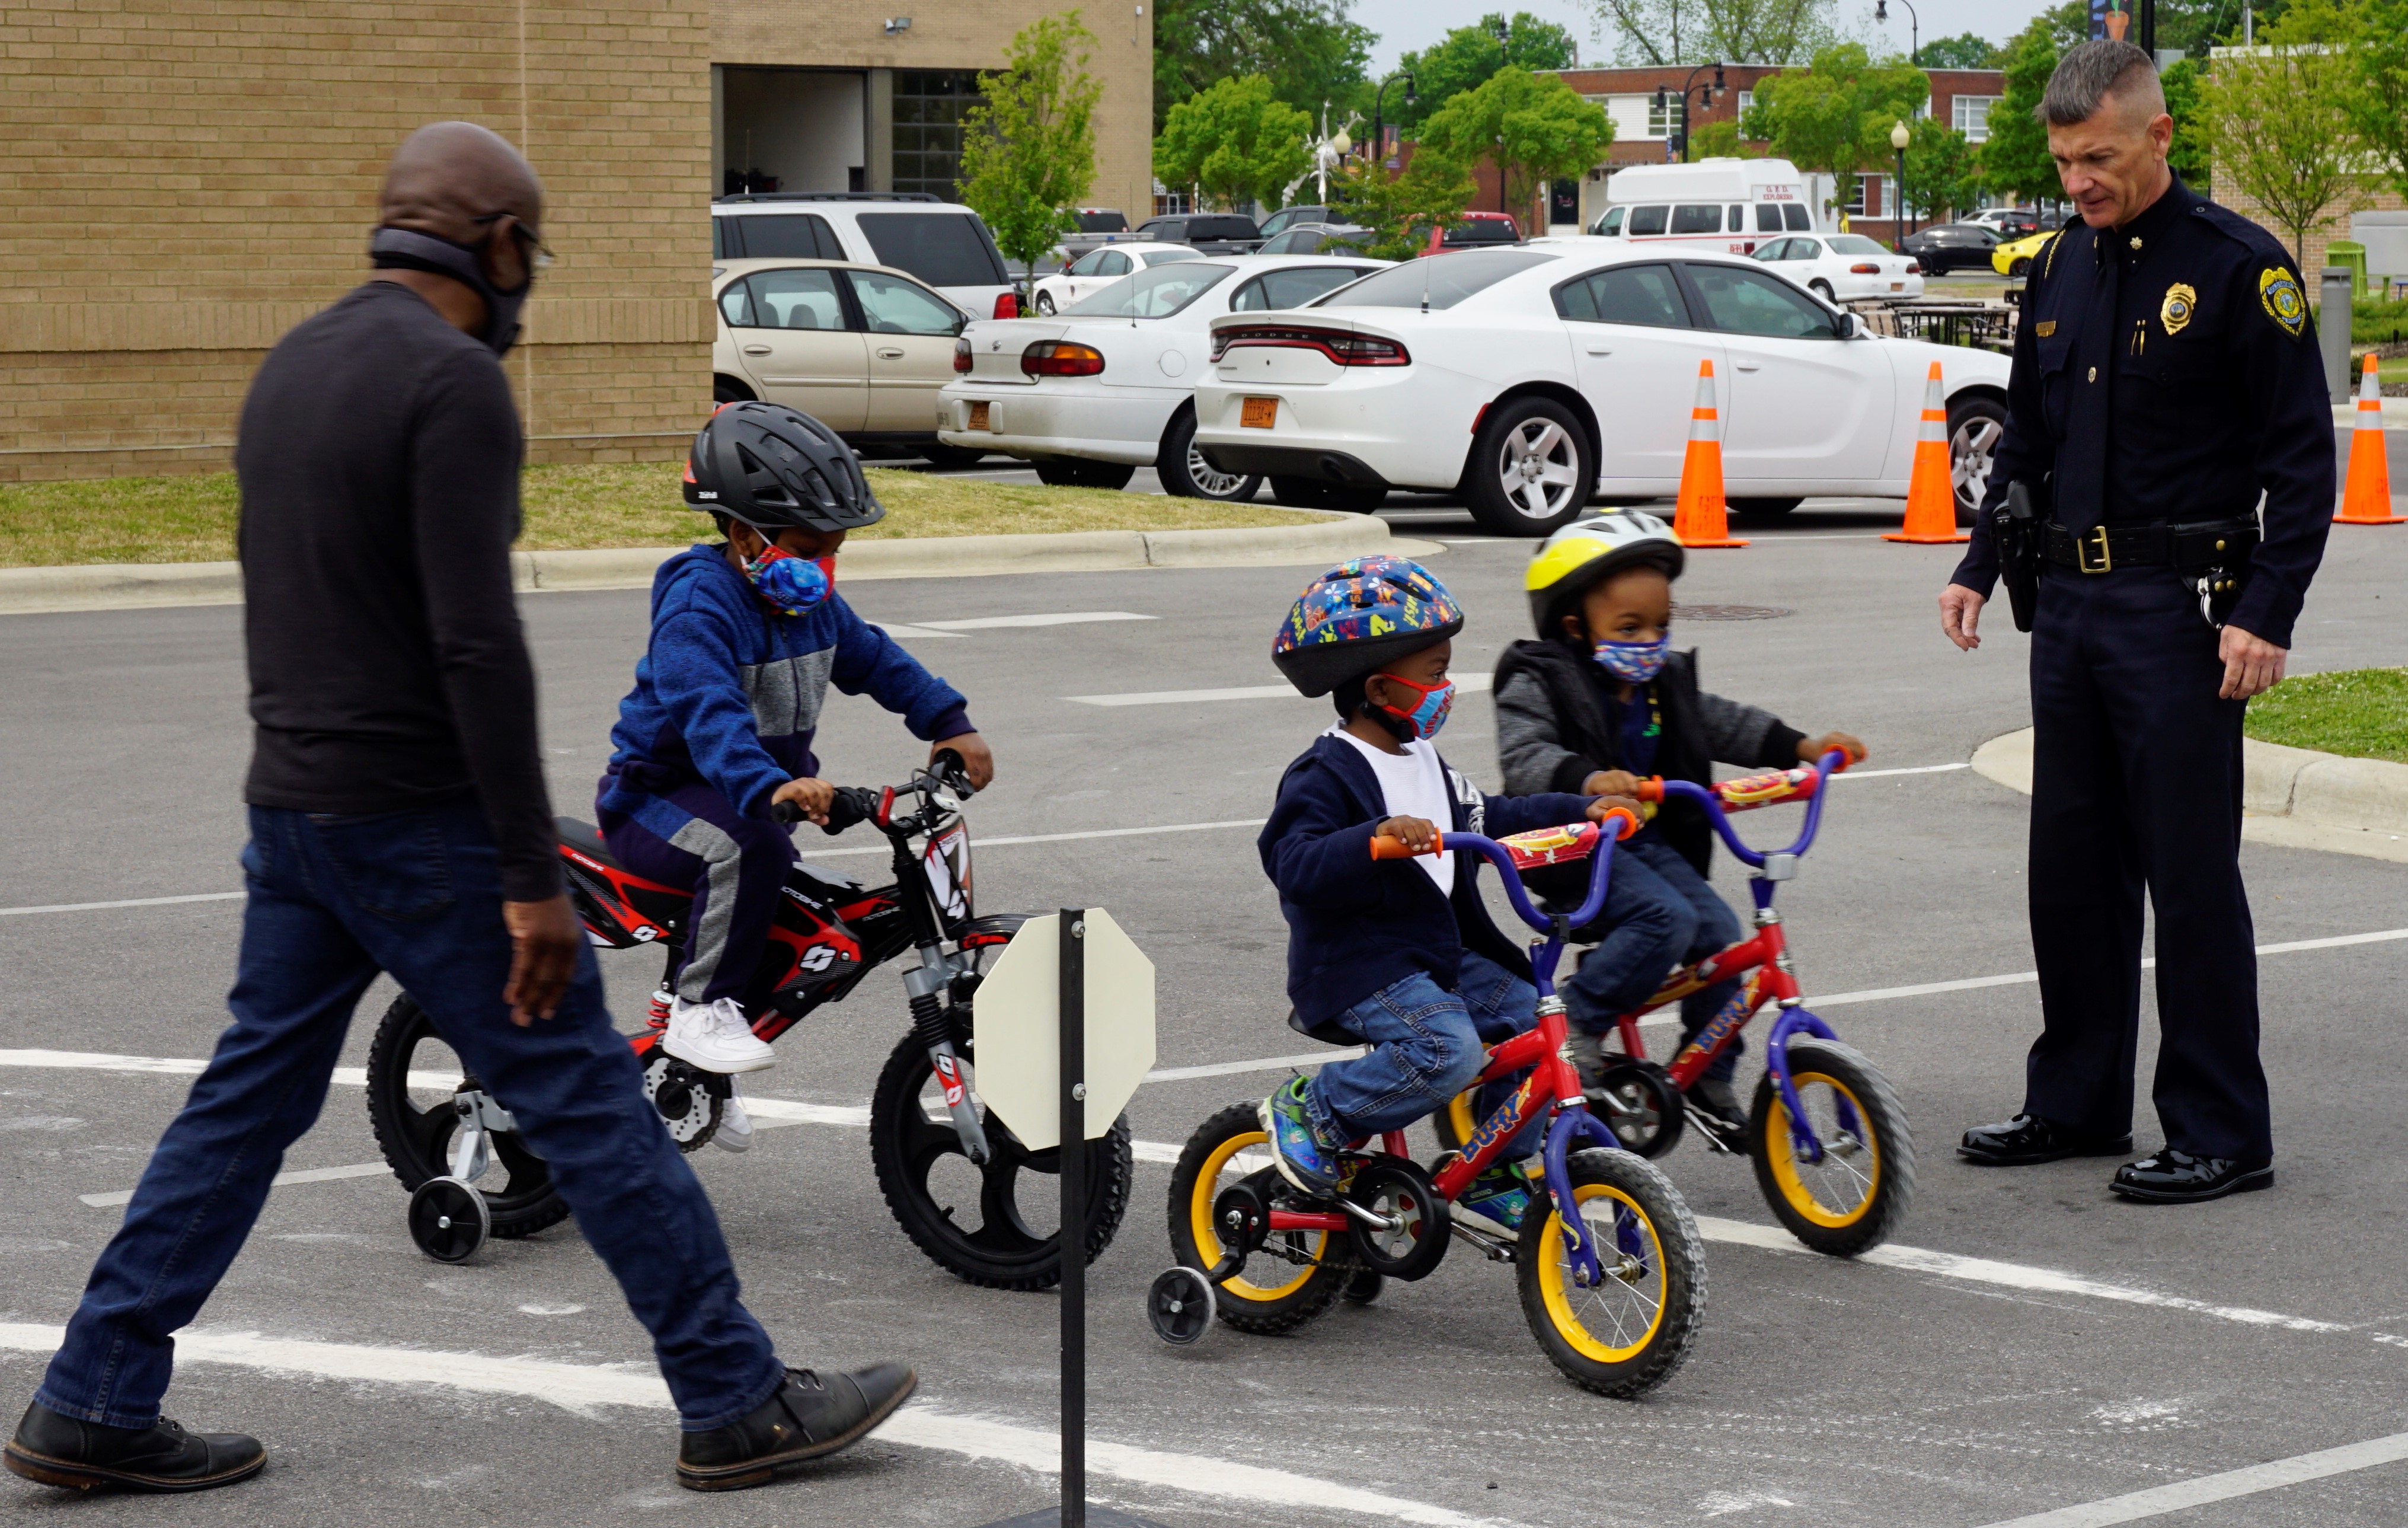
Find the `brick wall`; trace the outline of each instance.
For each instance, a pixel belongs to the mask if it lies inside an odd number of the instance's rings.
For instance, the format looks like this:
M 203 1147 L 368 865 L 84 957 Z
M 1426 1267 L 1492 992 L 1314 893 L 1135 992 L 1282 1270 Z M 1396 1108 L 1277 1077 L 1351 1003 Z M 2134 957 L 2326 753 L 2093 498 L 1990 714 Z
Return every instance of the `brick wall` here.
M 2301 268 L 2311 303 L 2318 300 L 2317 293 L 2328 245 L 2335 239 L 2348 239 L 2349 217 L 2344 212 L 2329 226 L 2309 232 L 2304 240 Z M 2291 247 L 2290 234 L 2265 213 L 2260 204 L 2220 177 L 2214 179 L 2210 194 L 2212 199 L 2261 224 L 2288 251 Z M 2402 210 L 2408 204 L 2396 190 L 2386 184 L 2370 198 L 2362 210 Z
M 710 11 L 702 1 L 378 5 L 358 0 L 86 0 L 37 7 L 0 1 L 0 481 L 222 468 L 248 378 L 279 334 L 360 280 L 382 165 L 400 137 L 425 122 L 460 117 L 488 125 L 526 150 L 548 189 L 547 239 L 560 256 L 526 310 L 528 339 L 509 361 L 536 461 L 673 456 L 709 405 L 710 318 L 700 278 L 709 252 Z

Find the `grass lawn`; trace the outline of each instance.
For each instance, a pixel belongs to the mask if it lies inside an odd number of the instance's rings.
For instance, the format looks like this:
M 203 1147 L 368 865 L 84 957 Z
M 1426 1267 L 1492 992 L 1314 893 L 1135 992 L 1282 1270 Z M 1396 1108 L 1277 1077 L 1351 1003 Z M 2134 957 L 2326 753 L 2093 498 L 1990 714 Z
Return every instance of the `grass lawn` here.
M 2349 756 L 2408 762 L 2408 668 L 2374 668 L 2291 677 L 2250 702 L 2246 714 L 2245 734 L 2261 741 Z
M 233 559 L 237 495 L 232 473 L 0 485 L 0 566 L 212 561 Z M 1004 483 L 891 468 L 870 468 L 867 476 L 889 514 L 856 537 L 874 539 L 1088 530 L 1209 528 L 1306 524 L 1311 517 L 1266 505 L 1225 505 L 1149 494 Z M 710 521 L 682 505 L 678 464 L 530 467 L 523 477 L 524 528 L 517 545 L 526 551 L 680 544 L 709 538 Z

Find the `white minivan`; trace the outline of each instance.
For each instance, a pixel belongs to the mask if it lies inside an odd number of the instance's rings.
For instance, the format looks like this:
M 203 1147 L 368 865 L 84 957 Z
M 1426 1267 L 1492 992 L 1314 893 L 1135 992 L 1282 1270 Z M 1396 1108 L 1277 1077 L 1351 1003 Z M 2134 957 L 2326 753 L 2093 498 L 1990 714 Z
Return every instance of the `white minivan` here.
M 1814 231 L 1807 178 L 1787 160 L 1710 158 L 1693 165 L 1640 165 L 1615 172 L 1607 181 L 1608 209 L 1590 228 L 1590 233 L 1647 243 L 1664 243 L 1737 254 L 1754 254 L 1760 243 L 1793 233 Z
M 837 261 L 902 269 L 975 317 L 1010 318 L 1018 313 L 1012 282 L 992 235 L 975 211 L 923 193 L 756 193 L 722 196 L 712 201 L 713 260 L 773 258 Z

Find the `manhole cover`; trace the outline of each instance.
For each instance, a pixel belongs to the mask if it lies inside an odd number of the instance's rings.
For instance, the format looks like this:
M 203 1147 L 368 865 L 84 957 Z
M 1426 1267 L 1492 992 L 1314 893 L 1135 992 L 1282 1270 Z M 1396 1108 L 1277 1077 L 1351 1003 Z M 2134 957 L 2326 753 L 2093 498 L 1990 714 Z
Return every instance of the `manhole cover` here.
M 1794 610 L 1784 608 L 1745 605 L 1676 605 L 1673 613 L 1675 621 L 1745 621 L 1776 619 L 1795 615 Z

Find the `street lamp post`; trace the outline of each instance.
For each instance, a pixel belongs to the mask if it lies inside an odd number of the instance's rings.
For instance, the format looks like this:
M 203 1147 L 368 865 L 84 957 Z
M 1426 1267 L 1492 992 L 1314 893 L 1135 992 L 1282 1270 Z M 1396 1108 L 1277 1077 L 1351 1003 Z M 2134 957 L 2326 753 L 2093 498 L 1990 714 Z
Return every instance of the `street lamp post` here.
M 1910 131 L 1902 119 L 1896 122 L 1888 137 L 1897 155 L 1897 174 L 1896 180 L 1898 207 L 1894 210 L 1894 218 L 1899 222 L 1900 243 L 1911 229 L 1908 225 L 1906 196 L 1905 151 L 1911 140 Z
M 1383 108 L 1385 89 L 1400 78 L 1405 83 L 1404 106 L 1410 110 L 1418 104 L 1414 79 L 1410 70 L 1400 70 L 1382 81 L 1375 92 L 1373 132 L 1371 138 L 1373 154 L 1384 156 L 1386 147 L 1383 130 Z
M 1899 0 L 1910 12 L 1910 63 L 1919 67 L 1919 17 L 1909 0 Z M 1886 0 L 1876 0 L 1874 19 L 1877 22 L 1887 22 Z
M 1701 110 L 1727 89 L 1724 64 L 1716 63 L 1710 65 L 1700 65 L 1690 70 L 1677 95 L 1680 106 L 1680 121 L 1676 134 L 1668 120 L 1668 139 L 1682 163 L 1687 162 L 1690 117 L 1688 100 L 1697 76 L 1711 67 L 1713 79 L 1707 85 L 1695 87 Z M 1656 110 L 1665 112 L 1674 95 L 1660 85 L 1656 94 Z
M 1494 34 L 1499 43 L 1500 65 L 1510 63 L 1510 44 L 1512 33 L 1511 22 L 1500 13 L 1498 17 Z M 1496 160 L 1499 187 L 1499 213 L 1509 213 L 1506 166 L 1503 154 L 1503 146 L 1500 140 L 1497 147 Z

